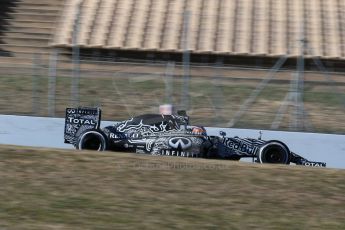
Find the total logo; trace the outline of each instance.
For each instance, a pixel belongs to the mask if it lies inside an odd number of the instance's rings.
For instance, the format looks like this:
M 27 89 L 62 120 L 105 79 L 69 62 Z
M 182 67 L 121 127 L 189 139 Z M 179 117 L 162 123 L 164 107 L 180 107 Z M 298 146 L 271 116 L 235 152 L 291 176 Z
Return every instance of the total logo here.
M 169 146 L 175 149 L 185 150 L 191 147 L 192 145 L 192 143 L 190 139 L 182 137 L 173 137 L 175 138 L 170 138 L 168 142 Z
M 304 166 L 317 167 L 326 167 L 326 164 L 321 162 L 310 162 L 308 161 L 303 163 Z
M 76 118 L 68 117 L 67 121 L 70 123 L 84 125 L 96 125 L 96 122 L 94 120 L 90 119 L 86 119 L 78 118 L 80 119 Z

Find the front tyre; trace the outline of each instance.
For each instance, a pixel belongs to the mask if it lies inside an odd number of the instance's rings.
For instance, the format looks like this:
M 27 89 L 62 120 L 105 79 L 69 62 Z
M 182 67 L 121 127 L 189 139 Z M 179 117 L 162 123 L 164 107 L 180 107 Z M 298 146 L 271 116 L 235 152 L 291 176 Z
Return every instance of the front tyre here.
M 101 151 L 105 151 L 107 147 L 107 144 L 106 139 L 104 135 L 101 131 L 97 130 L 91 130 L 84 132 L 79 138 L 77 144 L 77 149 L 84 150 L 90 150 Z
M 290 162 L 290 152 L 287 146 L 284 144 L 278 141 L 270 141 L 263 145 L 259 150 L 257 157 L 257 162 L 263 163 L 274 164 L 289 164 Z

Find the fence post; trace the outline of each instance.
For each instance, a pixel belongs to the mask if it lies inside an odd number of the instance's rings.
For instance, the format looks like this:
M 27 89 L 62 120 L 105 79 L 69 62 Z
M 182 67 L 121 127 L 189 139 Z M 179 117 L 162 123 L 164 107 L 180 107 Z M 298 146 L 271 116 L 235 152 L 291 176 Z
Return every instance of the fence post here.
M 184 80 L 182 86 L 182 91 L 181 104 L 182 108 L 188 110 L 190 107 L 189 89 L 190 77 L 190 62 L 189 41 L 189 25 L 190 11 L 185 11 L 183 17 L 183 32 L 182 37 L 183 53 L 183 78 Z
M 56 84 L 57 66 L 58 56 L 59 50 L 54 48 L 50 55 L 49 66 L 49 71 L 48 90 L 48 115 L 52 117 L 56 116 L 55 115 L 55 110 L 56 90 Z
M 214 72 L 213 75 L 213 79 L 212 83 L 213 87 L 212 98 L 212 105 L 214 112 L 215 116 L 213 118 L 213 124 L 216 125 L 218 124 L 216 123 L 220 123 L 221 118 L 219 110 L 224 109 L 225 104 L 224 101 L 224 97 L 223 92 L 221 87 L 222 83 L 220 82 L 221 76 L 222 78 L 220 71 L 223 66 L 223 58 L 218 58 L 216 62 L 215 68 L 214 66 L 213 68 Z
M 32 114 L 34 115 L 38 115 L 39 113 L 39 98 L 38 93 L 39 81 L 38 77 L 39 71 L 39 62 L 40 64 L 39 57 L 39 56 L 36 52 L 33 56 L 32 82 Z
M 304 107 L 303 103 L 304 79 L 304 42 L 305 44 L 303 28 L 302 26 L 301 38 L 299 42 L 299 55 L 297 58 L 297 71 L 295 75 L 295 79 L 294 90 L 295 93 L 294 102 L 295 109 L 294 114 L 294 119 L 292 123 L 291 125 L 290 123 L 290 129 L 295 131 L 299 131 L 303 130 L 304 126 Z
M 80 63 L 80 59 L 79 61 L 80 55 L 80 49 L 78 44 L 78 40 L 80 27 L 81 7 L 83 2 L 82 0 L 78 5 L 76 15 L 76 19 L 74 24 L 72 41 L 73 47 L 72 61 L 73 67 L 73 73 L 71 85 L 71 105 L 74 106 L 78 106 L 79 104 L 79 93 Z
M 172 98 L 173 88 L 173 76 L 175 67 L 175 63 L 173 62 L 168 62 L 166 66 L 166 70 L 164 79 L 165 85 L 165 103 L 172 104 L 173 102 Z

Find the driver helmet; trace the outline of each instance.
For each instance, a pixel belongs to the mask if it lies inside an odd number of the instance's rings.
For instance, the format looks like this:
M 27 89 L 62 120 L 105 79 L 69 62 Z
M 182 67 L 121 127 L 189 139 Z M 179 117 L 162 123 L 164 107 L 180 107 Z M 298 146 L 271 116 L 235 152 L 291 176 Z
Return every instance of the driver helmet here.
M 193 127 L 192 130 L 192 134 L 199 135 L 207 135 L 206 132 L 205 128 L 201 127 Z

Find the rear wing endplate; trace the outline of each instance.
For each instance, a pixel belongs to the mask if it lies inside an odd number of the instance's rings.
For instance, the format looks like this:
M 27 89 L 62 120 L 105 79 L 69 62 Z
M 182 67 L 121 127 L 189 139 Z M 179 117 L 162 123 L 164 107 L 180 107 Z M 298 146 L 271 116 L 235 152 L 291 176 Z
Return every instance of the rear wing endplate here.
M 86 130 L 93 129 L 97 129 L 100 127 L 101 117 L 101 109 L 99 108 L 93 108 L 84 107 L 80 108 L 66 108 L 65 122 L 64 133 L 64 143 L 75 144 L 80 134 L 84 132 Z

